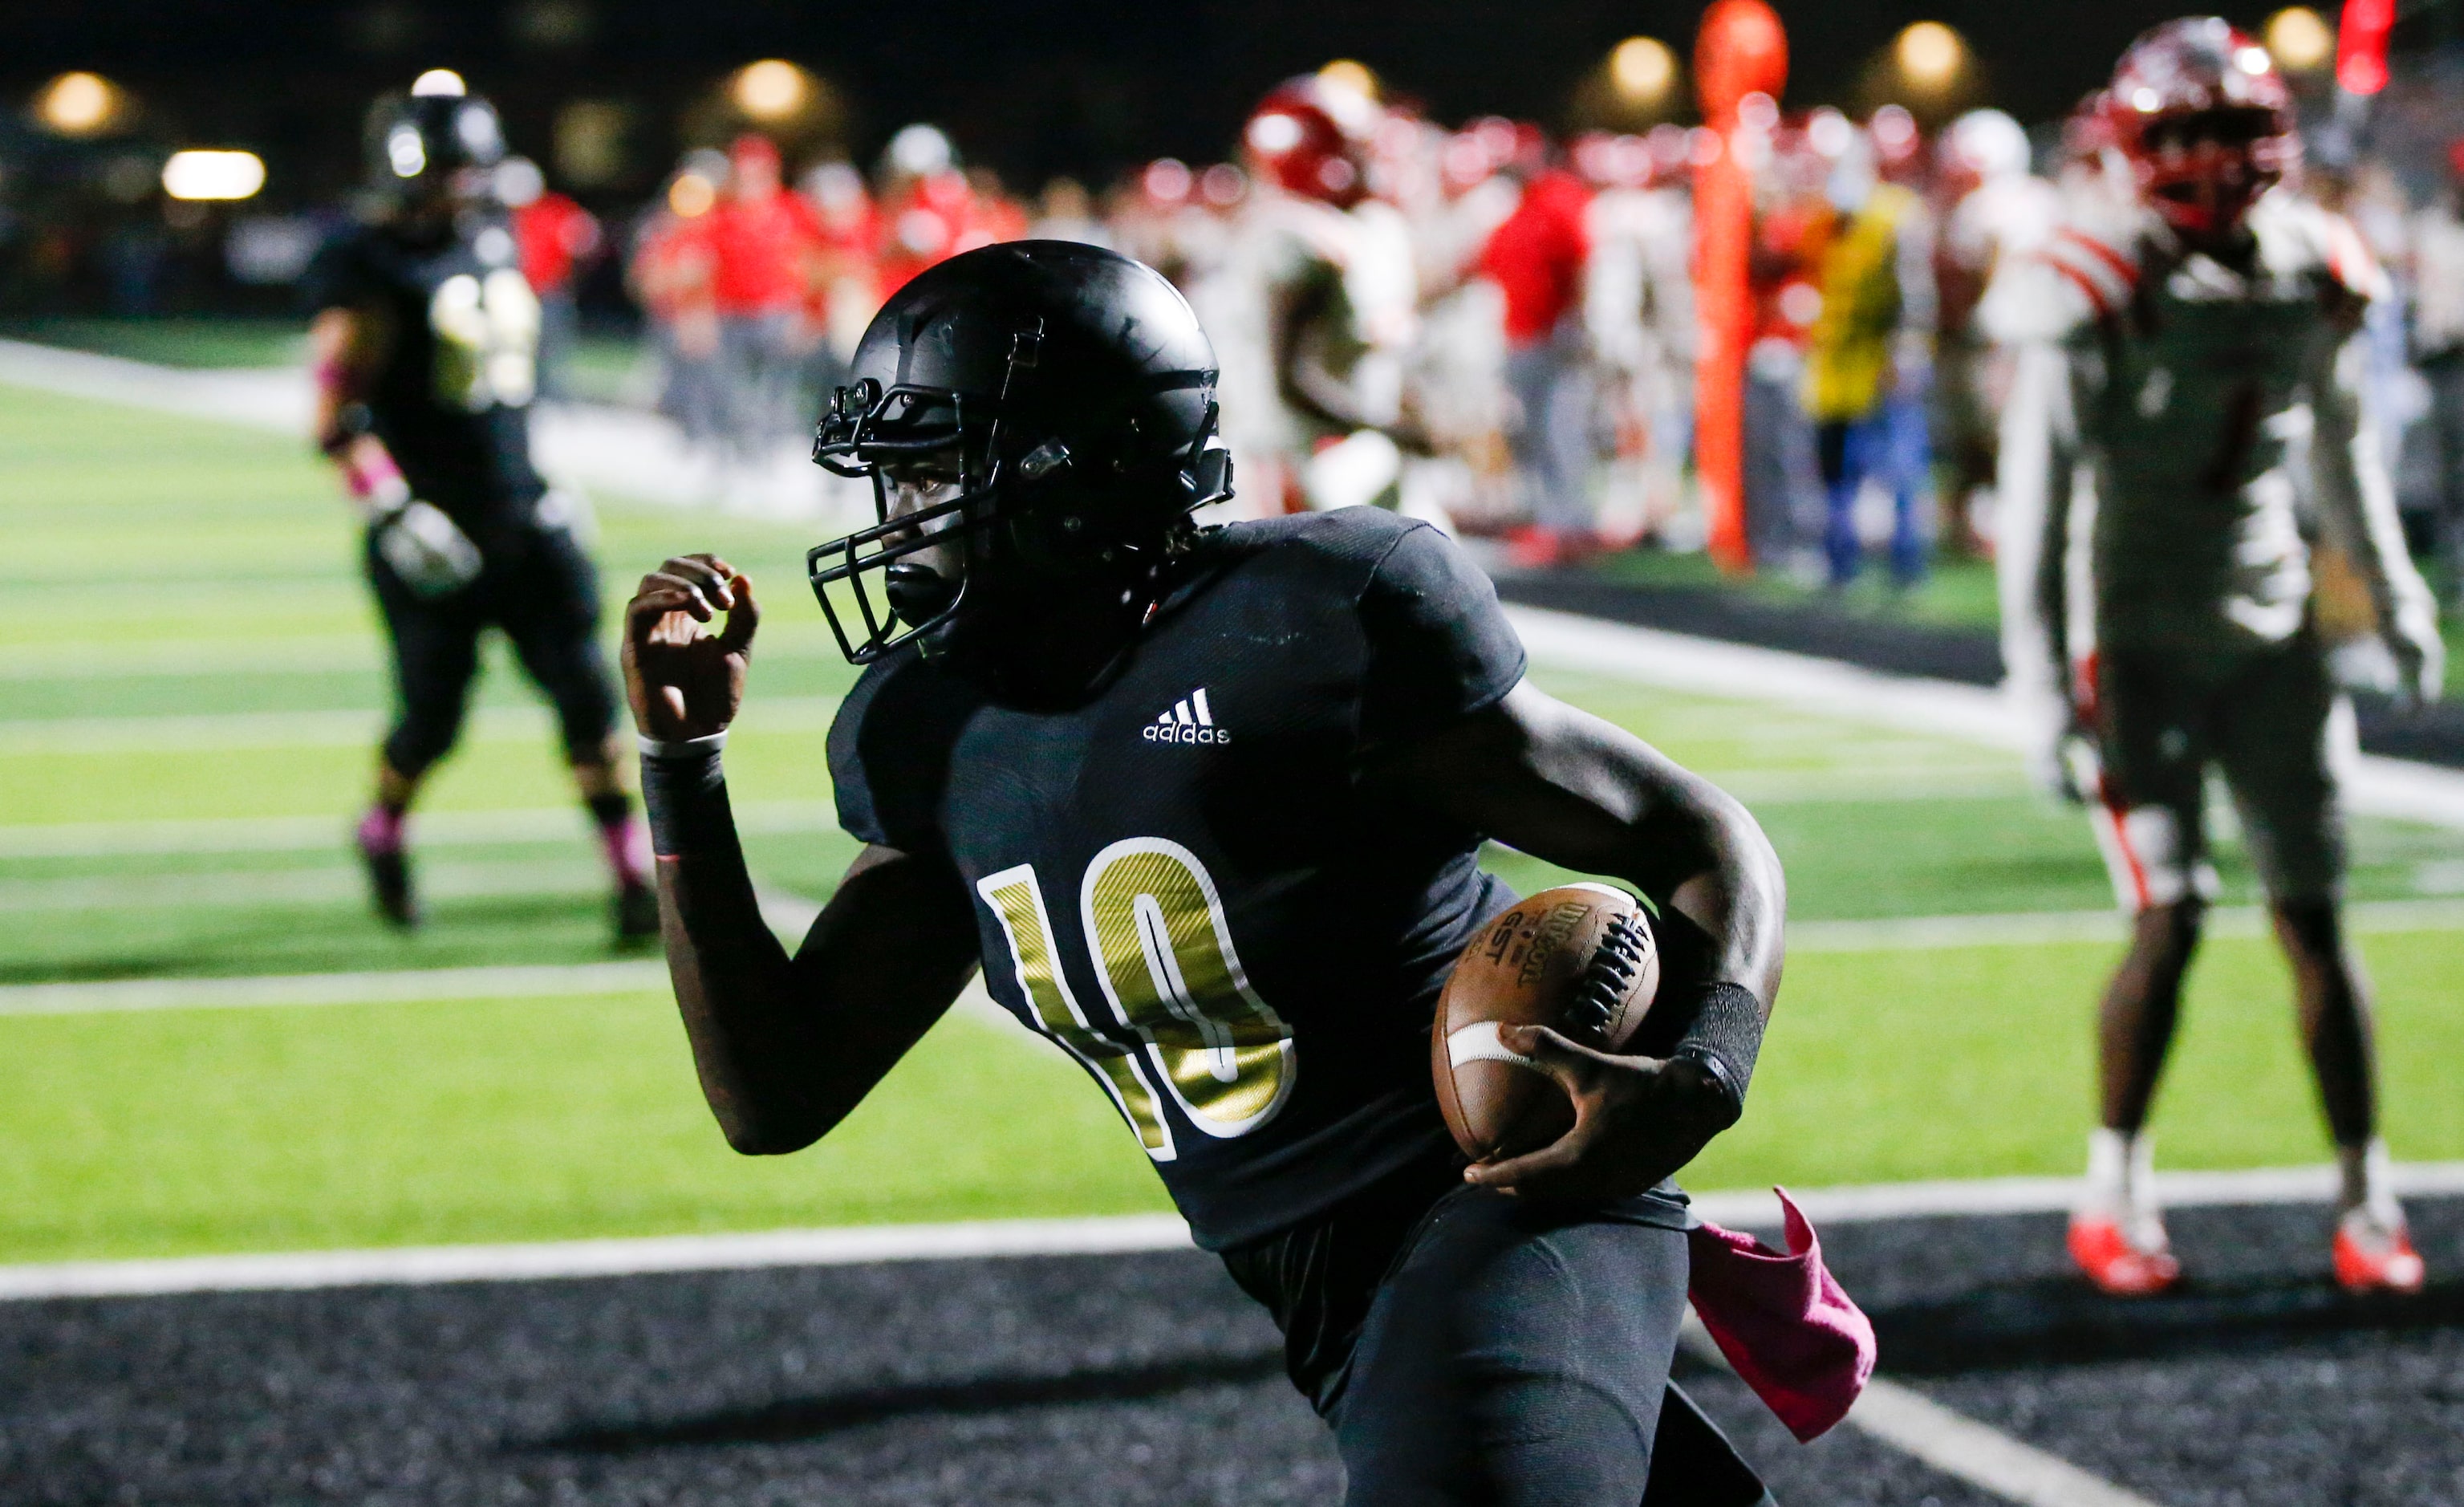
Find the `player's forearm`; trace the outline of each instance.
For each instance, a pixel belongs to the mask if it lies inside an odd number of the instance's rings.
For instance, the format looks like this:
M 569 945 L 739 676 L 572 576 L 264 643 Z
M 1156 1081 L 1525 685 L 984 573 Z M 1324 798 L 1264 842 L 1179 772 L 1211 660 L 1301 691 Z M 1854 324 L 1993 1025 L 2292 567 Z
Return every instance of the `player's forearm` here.
M 2405 616 L 2423 617 L 2433 612 L 2430 593 L 2414 568 L 2405 543 L 2386 457 L 2380 452 L 2374 428 L 2363 422 L 2359 393 L 2361 369 L 2366 357 L 2360 335 L 2343 343 L 2330 366 L 2314 381 L 2316 428 L 2311 448 L 2313 491 L 2327 525 L 2365 581 L 2381 631 L 2390 633 L 2420 626 L 2403 622 Z
M 669 968 L 705 1097 L 734 1149 L 746 1154 L 782 1154 L 807 1146 L 836 1127 L 947 1009 L 976 968 L 976 939 L 964 891 L 945 864 L 872 846 L 852 865 L 792 960 L 766 924 L 737 841 L 714 740 L 701 751 L 645 745 L 643 787 L 653 828 Z
M 665 947 L 673 987 L 704 1096 L 732 1147 L 745 1154 L 776 1154 L 799 1149 L 819 1138 L 838 1117 L 823 1113 L 798 1071 L 812 1061 L 815 1045 L 796 1006 L 793 972 L 783 949 L 764 922 L 739 856 L 731 860 L 702 855 L 661 855 L 657 862 Z
M 1375 427 L 1366 416 L 1346 386 L 1310 356 L 1295 352 L 1279 368 L 1279 394 L 1288 406 L 1329 426 L 1339 430 L 1357 430 Z
M 1784 963 L 1785 879 L 1782 864 L 1759 825 L 1734 799 L 1697 780 L 1696 788 L 1633 831 L 1639 885 L 1657 877 L 1665 887 L 1660 903 L 1692 921 L 1708 941 L 1701 965 L 1702 983 L 1741 985 L 1754 995 L 1766 1019 L 1774 1004 Z M 1692 872 L 1666 883 L 1670 858 L 1690 852 L 1696 856 Z
M 319 449 L 340 460 L 354 439 L 365 433 L 364 418 L 369 352 L 365 320 L 349 309 L 332 308 L 320 312 L 311 323 L 307 341 L 312 389 L 312 434 Z
M 1705 939 L 1684 962 L 1693 983 L 1736 985 L 1752 992 L 1767 1011 L 1777 988 L 1784 951 L 1785 881 L 1777 855 L 1752 816 L 1732 798 L 1620 728 L 1557 701 L 1526 683 L 1497 706 L 1407 756 L 1402 771 L 1426 800 L 1512 847 L 1564 867 L 1623 878 L 1656 902 L 1684 915 Z
M 797 1149 L 821 1134 L 798 1070 L 812 1059 L 805 1016 L 797 1009 L 794 970 L 784 949 L 765 923 L 737 840 L 716 748 L 645 753 L 644 790 L 652 829 L 670 973 L 706 1098 L 733 1146 L 748 1154 Z

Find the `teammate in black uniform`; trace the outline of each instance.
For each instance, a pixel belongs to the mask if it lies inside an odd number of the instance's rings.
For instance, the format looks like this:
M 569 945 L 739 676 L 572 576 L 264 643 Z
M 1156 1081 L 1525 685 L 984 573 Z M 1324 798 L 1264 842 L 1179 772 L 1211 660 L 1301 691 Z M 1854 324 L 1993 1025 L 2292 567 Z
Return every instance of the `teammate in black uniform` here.
M 404 819 L 427 773 L 457 742 L 484 628 L 502 629 L 526 671 L 555 704 L 575 780 L 597 825 L 615 882 L 614 918 L 620 942 L 649 936 L 658 925 L 643 833 L 620 779 L 613 683 L 600 648 L 597 573 L 576 530 L 585 521 L 576 501 L 548 488 L 530 461 L 526 410 L 535 391 L 539 305 L 516 263 L 515 245 L 490 184 L 505 147 L 495 110 L 440 70 L 373 113 L 369 142 L 379 214 L 323 246 L 309 274 L 319 441 L 367 513 L 366 570 L 391 637 L 399 714 L 382 747 L 374 800 L 356 835 L 382 915 L 406 927 L 420 918 L 404 844 Z
M 1738 1114 L 1781 963 L 1782 875 L 1762 832 L 1738 805 L 1625 733 L 1526 685 L 1523 652 L 1485 580 L 1436 531 L 1368 507 L 1200 531 L 1188 512 L 1229 494 L 1229 467 L 1214 435 L 1214 357 L 1185 302 L 1151 269 L 1093 247 L 1027 241 L 971 252 L 915 278 L 878 316 L 822 430 L 817 459 L 875 477 L 883 523 L 812 551 L 815 585 L 862 676 L 830 737 L 841 821 L 868 845 L 793 958 L 763 926 L 729 816 L 718 751 L 738 704 L 759 612 L 748 581 L 712 555 L 678 557 L 647 578 L 627 611 L 626 676 L 642 740 L 671 968 L 706 1094 L 737 1150 L 789 1153 L 835 1126 L 983 967 L 995 998 L 1086 1066 L 1148 1152 L 1197 1235 L 1283 1326 L 1291 1377 L 1335 1429 L 1356 1502 L 1755 1503 L 1763 1488 L 1666 1377 L 1687 1286 L 1686 1204 L 1669 1177 Z M 1450 961 L 1509 897 L 1475 864 L 1484 834 L 1575 869 L 1625 877 L 1659 903 L 1671 978 L 1636 1056 L 1601 1055 L 1544 1030 L 1510 1035 L 1574 1095 L 1578 1125 L 1541 1152 L 1465 1169 L 1435 1105 L 1426 1032 Z

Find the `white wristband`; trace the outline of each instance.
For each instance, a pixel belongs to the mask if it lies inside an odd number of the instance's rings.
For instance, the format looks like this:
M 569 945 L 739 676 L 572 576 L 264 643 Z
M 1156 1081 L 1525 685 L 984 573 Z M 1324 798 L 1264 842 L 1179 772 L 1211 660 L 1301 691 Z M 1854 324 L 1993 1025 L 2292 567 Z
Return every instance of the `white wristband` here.
M 637 733 L 637 743 L 641 756 L 646 759 L 680 761 L 694 760 L 718 753 L 722 749 L 727 739 L 727 729 L 723 728 L 717 732 L 700 737 L 681 740 L 663 740 Z

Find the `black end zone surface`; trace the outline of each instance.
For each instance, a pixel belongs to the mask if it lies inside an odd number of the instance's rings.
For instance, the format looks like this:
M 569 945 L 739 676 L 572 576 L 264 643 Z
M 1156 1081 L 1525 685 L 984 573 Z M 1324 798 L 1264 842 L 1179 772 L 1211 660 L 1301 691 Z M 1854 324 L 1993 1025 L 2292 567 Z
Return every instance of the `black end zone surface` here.
M 965 1261 L 582 1280 L 0 1304 L 0 1502 L 17 1503 L 1267 1503 L 1337 1501 L 1342 1476 L 1324 1430 L 1283 1380 L 1274 1331 L 1208 1256 L 1175 1254 Z M 2415 1205 L 2416 1227 L 2440 1284 L 2414 1302 L 2351 1303 L 2325 1280 L 2325 1213 L 2315 1208 L 2189 1210 L 2174 1217 L 2176 1239 L 2200 1280 L 2178 1297 L 2125 1306 L 2092 1298 L 2063 1274 L 2057 1218 L 1945 1219 L 1838 1227 L 1825 1236 L 1832 1261 L 1879 1319 L 1886 1369 L 1957 1408 L 2167 1503 L 2456 1503 L 2464 1485 L 2464 1202 Z M 1790 1503 L 1980 1507 L 1995 1499 L 1845 1429 L 1802 1449 L 1729 1377 L 1686 1365 L 1679 1374 Z

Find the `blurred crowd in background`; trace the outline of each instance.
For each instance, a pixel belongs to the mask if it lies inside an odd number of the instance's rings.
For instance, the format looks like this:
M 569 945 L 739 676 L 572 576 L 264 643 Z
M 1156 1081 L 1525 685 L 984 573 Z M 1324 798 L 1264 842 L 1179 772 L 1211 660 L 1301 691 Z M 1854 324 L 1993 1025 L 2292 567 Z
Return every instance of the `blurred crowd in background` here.
M 1188 296 L 1219 346 L 1225 432 L 1246 514 L 1375 502 L 1506 543 L 1515 564 L 1550 567 L 1633 548 L 1701 549 L 1705 528 L 1690 478 L 1696 358 L 1692 180 L 1719 144 L 1699 125 L 1556 133 L 1502 116 L 1438 122 L 1357 63 L 1337 61 L 1269 93 L 1216 163 L 1152 160 L 1099 184 L 1062 176 L 1020 192 L 927 122 L 898 129 L 874 160 L 759 125 L 762 100 L 810 89 L 811 75 L 779 60 L 739 71 L 736 133 L 685 154 L 648 203 L 582 206 L 527 157 L 503 166 L 498 190 L 547 316 L 542 391 L 560 397 L 584 284 L 617 286 L 639 319 L 640 349 L 625 394 L 668 415 L 709 467 L 715 498 L 806 436 L 881 300 L 923 268 L 971 247 L 1025 236 L 1104 243 L 1157 266 Z M 1902 588 L 1922 582 L 1939 556 L 1991 554 L 1996 420 L 2011 375 L 1973 317 L 1995 264 L 2051 234 L 2065 195 L 2110 191 L 2115 164 L 2089 112 L 2028 126 L 1992 108 L 1789 111 L 1757 96 L 1740 117 L 1755 194 L 1745 430 L 1746 519 L 1757 567 L 1839 587 L 1867 572 Z M 2384 94 L 2365 129 L 2324 86 L 2305 94 L 2304 189 L 2347 213 L 2392 277 L 2396 295 L 2374 307 L 2370 397 L 2418 548 L 2464 583 L 2464 144 L 2448 143 L 2464 78 L 2441 61 Z M 302 265 L 323 226 L 313 217 L 217 219 L 232 274 L 275 284 Z M 135 233 L 91 238 L 83 250 L 123 306 L 142 310 L 160 273 Z M 1664 45 L 1638 37 L 1616 50 L 1606 77 L 1635 97 L 1667 98 L 1680 66 Z M 2316 14 L 2280 11 L 2267 40 L 2299 88 L 2331 44 Z M 1957 33 L 1923 22 L 1900 33 L 1896 64 L 1910 77 L 1965 66 Z

